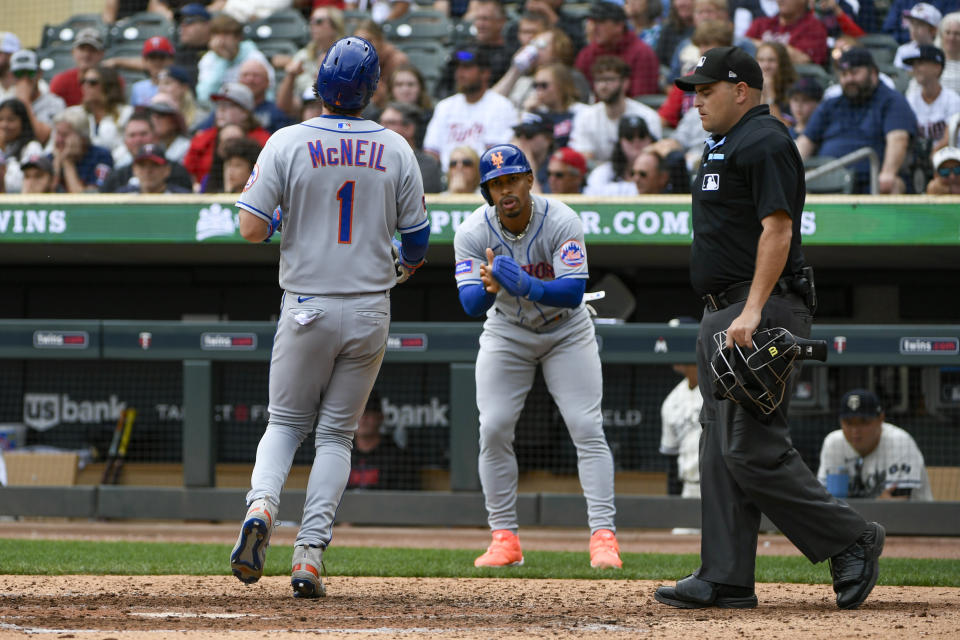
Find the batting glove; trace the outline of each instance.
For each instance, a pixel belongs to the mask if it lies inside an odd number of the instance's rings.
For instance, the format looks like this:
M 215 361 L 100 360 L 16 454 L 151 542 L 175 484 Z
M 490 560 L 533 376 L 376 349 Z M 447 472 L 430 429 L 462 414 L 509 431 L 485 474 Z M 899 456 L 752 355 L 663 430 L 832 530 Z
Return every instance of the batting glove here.
M 396 282 L 399 284 L 404 282 L 412 276 L 418 268 L 424 264 L 426 260 L 422 260 L 416 264 L 409 264 L 402 258 L 402 243 L 397 239 L 393 237 L 391 246 L 394 262 L 394 267 L 396 278 Z
M 508 293 L 514 296 L 527 298 L 533 301 L 539 300 L 543 294 L 543 286 L 542 281 L 526 273 L 512 257 L 505 255 L 499 255 L 494 257 L 492 268 L 492 275 Z
M 263 242 L 267 243 L 271 242 L 271 239 L 275 232 L 280 231 L 282 227 L 282 211 L 279 206 L 274 210 L 269 227 L 268 235 Z

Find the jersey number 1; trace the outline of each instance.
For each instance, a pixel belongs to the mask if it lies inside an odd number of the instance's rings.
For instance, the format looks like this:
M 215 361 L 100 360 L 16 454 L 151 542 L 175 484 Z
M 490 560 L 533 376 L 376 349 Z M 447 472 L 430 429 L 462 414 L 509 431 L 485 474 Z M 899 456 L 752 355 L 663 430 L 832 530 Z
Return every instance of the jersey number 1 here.
M 337 199 L 339 203 L 339 227 L 338 242 L 341 244 L 350 244 L 352 241 L 352 225 L 353 207 L 355 188 L 355 181 L 346 181 L 340 188 L 337 193 Z

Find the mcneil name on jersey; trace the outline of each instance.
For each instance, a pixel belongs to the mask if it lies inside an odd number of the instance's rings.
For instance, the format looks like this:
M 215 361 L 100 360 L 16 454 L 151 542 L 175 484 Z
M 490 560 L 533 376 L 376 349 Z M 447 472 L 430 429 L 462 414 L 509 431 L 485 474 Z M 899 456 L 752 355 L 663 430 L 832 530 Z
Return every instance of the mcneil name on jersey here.
M 313 167 L 341 166 L 364 167 L 384 172 L 387 168 L 382 165 L 382 159 L 384 148 L 380 143 L 363 139 L 347 138 L 339 138 L 339 145 L 328 143 L 325 148 L 322 141 L 306 142 Z

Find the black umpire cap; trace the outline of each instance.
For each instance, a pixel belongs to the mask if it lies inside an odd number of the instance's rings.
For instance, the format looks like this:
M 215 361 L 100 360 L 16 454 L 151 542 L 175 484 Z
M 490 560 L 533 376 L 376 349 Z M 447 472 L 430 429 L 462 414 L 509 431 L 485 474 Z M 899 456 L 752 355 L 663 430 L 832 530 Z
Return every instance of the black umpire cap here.
M 675 85 L 683 91 L 694 91 L 697 85 L 719 82 L 727 82 L 734 83 L 744 82 L 750 87 L 759 90 L 763 88 L 763 78 L 761 70 L 755 59 L 749 54 L 739 47 L 716 47 L 706 52 L 700 59 L 693 73 L 675 80 Z

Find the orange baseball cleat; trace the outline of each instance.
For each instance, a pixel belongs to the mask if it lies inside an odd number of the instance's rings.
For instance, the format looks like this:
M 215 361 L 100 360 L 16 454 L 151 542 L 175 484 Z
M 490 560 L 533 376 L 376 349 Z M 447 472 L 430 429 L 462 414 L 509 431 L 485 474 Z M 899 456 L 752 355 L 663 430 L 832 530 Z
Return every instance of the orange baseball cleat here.
M 615 535 L 613 531 L 606 529 L 598 529 L 591 537 L 589 547 L 590 553 L 591 567 L 603 569 L 611 568 L 622 569 L 622 561 L 620 557 L 619 546 Z
M 518 536 L 510 531 L 505 529 L 492 531 L 492 541 L 486 552 L 475 560 L 475 567 L 492 567 L 519 566 L 523 565 L 524 561 Z

